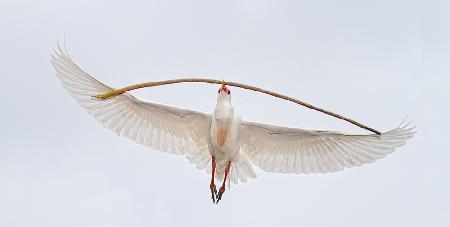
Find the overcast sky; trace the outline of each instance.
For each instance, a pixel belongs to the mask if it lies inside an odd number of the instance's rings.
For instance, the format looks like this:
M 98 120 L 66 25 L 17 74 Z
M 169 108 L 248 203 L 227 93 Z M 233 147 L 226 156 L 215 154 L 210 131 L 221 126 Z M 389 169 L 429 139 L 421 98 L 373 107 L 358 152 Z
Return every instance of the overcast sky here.
M 449 146 L 450 54 L 449 1 L 380 0 L 376 1 L 344 0 L 292 1 L 243 0 L 227 1 L 125 1 L 39 1 L 1 0 L 0 5 L 0 76 L 1 80 L 0 135 L 0 226 L 74 227 L 159 226 L 430 226 L 450 226 L 450 155 Z M 104 128 L 81 109 L 61 86 L 50 63 L 50 55 L 58 40 L 65 40 L 69 52 L 77 64 L 103 82 L 116 86 L 188 76 L 205 77 L 247 83 L 292 96 L 355 119 L 382 131 L 396 127 L 407 116 L 418 125 L 416 136 L 393 154 L 372 164 L 332 174 L 292 175 L 265 173 L 258 169 L 258 177 L 250 182 L 231 187 L 217 206 L 211 203 L 209 188 L 209 176 L 192 165 L 183 157 L 166 154 L 139 145 Z M 237 113 L 249 120 L 295 127 L 362 133 L 366 132 L 352 125 L 293 104 L 250 92 L 232 88 L 232 100 Z M 141 98 L 211 113 L 215 105 L 217 85 L 185 84 L 144 89 L 132 93 Z

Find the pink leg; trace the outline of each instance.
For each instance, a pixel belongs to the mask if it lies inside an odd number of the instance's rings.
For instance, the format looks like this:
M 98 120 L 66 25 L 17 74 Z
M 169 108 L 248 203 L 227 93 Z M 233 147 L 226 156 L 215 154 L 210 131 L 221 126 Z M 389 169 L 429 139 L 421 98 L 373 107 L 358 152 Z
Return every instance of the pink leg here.
M 212 156 L 212 173 L 210 187 L 211 192 L 211 196 L 213 203 L 217 202 L 215 200 L 217 195 L 217 191 L 215 183 L 215 175 L 216 165 L 216 161 L 215 156 Z
M 219 192 L 216 199 L 217 199 L 217 200 L 216 204 L 217 203 L 221 200 L 222 196 L 225 191 L 225 188 L 226 182 L 230 169 L 231 162 L 229 161 L 228 161 L 225 168 L 225 174 L 222 186 L 220 187 Z

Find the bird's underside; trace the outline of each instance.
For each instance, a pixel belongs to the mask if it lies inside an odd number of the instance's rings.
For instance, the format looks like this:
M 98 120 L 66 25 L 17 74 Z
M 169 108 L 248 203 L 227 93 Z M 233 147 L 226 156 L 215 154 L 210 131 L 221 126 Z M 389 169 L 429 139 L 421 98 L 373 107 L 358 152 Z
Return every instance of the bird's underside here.
M 219 89 L 215 112 L 211 114 L 140 100 L 129 94 L 125 93 L 110 99 L 102 100 L 92 97 L 110 91 L 114 89 L 101 83 L 77 66 L 68 55 L 60 49 L 52 56 L 52 61 L 56 74 L 73 98 L 91 115 L 95 118 L 105 127 L 138 143 L 164 152 L 183 155 L 199 169 L 205 169 L 211 176 L 210 188 L 213 201 L 218 202 L 221 198 L 227 182 L 245 182 L 256 177 L 252 164 L 267 172 L 307 174 L 312 173 L 323 173 L 334 172 L 372 162 L 385 156 L 404 144 L 414 133 L 408 124 L 401 125 L 394 129 L 381 134 L 351 135 L 338 132 L 308 130 L 256 123 L 243 120 L 236 121 L 236 115 L 228 113 L 231 106 L 231 93 L 225 85 Z M 224 119 L 235 123 L 217 127 Z M 217 192 L 215 185 L 218 181 L 223 183 Z

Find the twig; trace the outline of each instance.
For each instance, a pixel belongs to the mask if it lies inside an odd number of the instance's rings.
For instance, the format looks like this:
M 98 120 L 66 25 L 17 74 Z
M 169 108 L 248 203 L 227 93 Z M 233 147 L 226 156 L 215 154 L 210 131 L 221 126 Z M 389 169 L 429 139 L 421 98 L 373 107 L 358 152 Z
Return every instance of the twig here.
M 349 118 L 340 115 L 312 105 L 308 103 L 274 92 L 253 86 L 240 83 L 211 79 L 195 78 L 181 78 L 183 79 L 178 79 L 150 82 L 142 83 L 125 87 L 119 89 L 113 90 L 104 94 L 94 96 L 95 98 L 104 99 L 108 99 L 132 90 L 148 87 L 151 87 L 169 84 L 182 83 L 188 82 L 199 83 L 220 84 L 224 84 L 229 86 L 238 87 L 245 89 L 263 93 L 282 99 L 296 103 L 305 107 L 311 109 L 321 112 L 339 119 L 346 121 L 359 127 L 370 131 L 381 136 L 381 132 L 369 127 Z

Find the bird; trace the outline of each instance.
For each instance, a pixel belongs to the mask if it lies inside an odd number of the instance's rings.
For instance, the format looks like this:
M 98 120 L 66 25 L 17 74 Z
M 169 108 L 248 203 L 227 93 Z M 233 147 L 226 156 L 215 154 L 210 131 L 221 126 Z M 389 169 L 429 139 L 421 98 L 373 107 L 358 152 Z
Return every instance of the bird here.
M 128 93 L 124 93 L 110 99 L 102 100 L 94 97 L 115 89 L 97 80 L 74 63 L 69 54 L 59 46 L 50 57 L 56 74 L 63 86 L 78 103 L 84 109 L 105 127 L 142 145 L 165 152 L 184 156 L 199 169 L 204 170 L 212 176 L 209 185 L 212 202 L 217 203 L 222 199 L 227 185 L 247 182 L 257 177 L 253 166 L 258 167 L 265 172 L 302 174 L 335 172 L 373 162 L 384 157 L 406 143 L 415 133 L 409 123 L 403 123 L 391 130 L 380 134 L 349 134 L 333 131 L 322 131 L 287 127 L 248 121 L 237 115 L 231 101 L 231 90 L 223 83 L 217 91 L 216 105 L 210 114 L 139 99 Z M 217 191 L 216 183 L 222 184 Z

